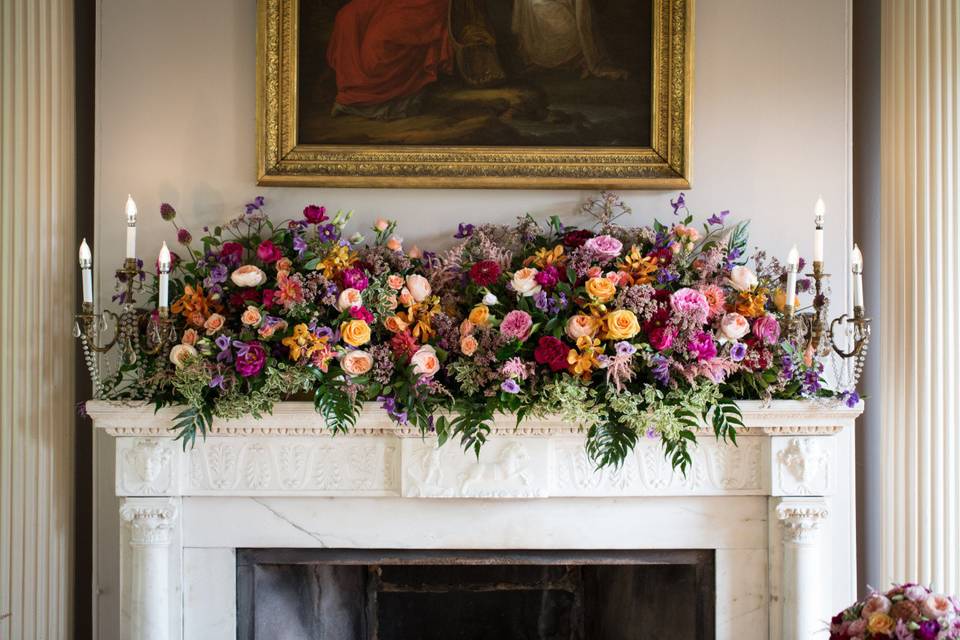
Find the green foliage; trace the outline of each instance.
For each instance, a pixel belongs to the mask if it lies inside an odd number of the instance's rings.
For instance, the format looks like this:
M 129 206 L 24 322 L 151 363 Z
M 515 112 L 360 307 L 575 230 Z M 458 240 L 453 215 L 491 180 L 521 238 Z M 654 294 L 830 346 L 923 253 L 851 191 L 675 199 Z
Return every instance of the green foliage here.
M 341 377 L 326 373 L 316 368 L 310 368 L 317 381 L 314 392 L 314 404 L 316 411 L 322 415 L 328 428 L 335 434 L 348 432 L 355 424 L 362 406 L 362 400 L 356 392 L 348 385 L 346 380 Z
M 625 424 L 612 417 L 608 421 L 595 424 L 589 428 L 587 435 L 586 448 L 589 459 L 599 468 L 611 466 L 617 467 L 621 466 L 626 457 L 635 446 L 638 438 L 637 432 Z

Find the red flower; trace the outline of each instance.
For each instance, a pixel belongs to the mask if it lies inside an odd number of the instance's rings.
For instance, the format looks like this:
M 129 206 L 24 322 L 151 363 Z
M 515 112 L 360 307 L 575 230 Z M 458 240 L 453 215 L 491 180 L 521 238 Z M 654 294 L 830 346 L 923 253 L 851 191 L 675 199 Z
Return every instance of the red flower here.
M 534 352 L 535 361 L 540 364 L 548 366 L 552 371 L 557 372 L 565 370 L 568 365 L 567 359 L 570 348 L 557 338 L 550 336 L 542 336 L 539 340 Z
M 670 265 L 673 259 L 673 252 L 667 247 L 663 247 L 650 251 L 647 255 L 647 257 L 651 257 L 656 259 L 659 266 L 663 267 L 664 266 Z
M 469 272 L 470 277 L 473 282 L 480 286 L 490 286 L 495 284 L 501 273 L 500 267 L 495 261 L 485 260 L 476 263 L 472 266 Z
M 374 315 L 366 307 L 360 306 L 354 306 L 349 308 L 349 313 L 352 318 L 362 320 L 370 324 L 374 322 Z
M 230 306 L 239 309 L 244 308 L 250 303 L 254 303 L 258 302 L 262 294 L 253 288 L 245 288 L 232 294 L 229 299 L 228 302 Z
M 327 220 L 328 218 L 325 214 L 325 206 L 309 205 L 303 209 L 304 218 L 310 223 L 315 224 L 319 224 Z
M 581 246 L 594 235 L 591 231 L 583 229 L 578 229 L 566 233 L 563 238 L 563 244 L 569 248 L 576 248 Z
M 395 357 L 401 362 L 406 362 L 420 347 L 409 331 L 406 331 L 394 334 L 390 341 L 390 347 Z
M 244 250 L 243 246 L 241 244 L 234 242 L 225 242 L 221 247 L 219 255 L 222 261 L 232 264 L 238 264 L 242 261 Z
M 270 240 L 266 240 L 261 242 L 257 249 L 257 255 L 259 259 L 265 263 L 274 263 L 282 257 L 282 251 Z
M 273 306 L 274 300 L 275 290 L 271 289 L 264 289 L 262 292 L 262 303 L 265 308 L 269 308 Z

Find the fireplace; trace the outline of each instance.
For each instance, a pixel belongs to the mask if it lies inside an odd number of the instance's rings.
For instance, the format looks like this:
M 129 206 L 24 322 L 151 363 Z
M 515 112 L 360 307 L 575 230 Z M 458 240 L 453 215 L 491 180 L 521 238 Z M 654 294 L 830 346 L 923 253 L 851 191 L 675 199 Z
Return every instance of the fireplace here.
M 472 551 L 307 549 L 246 549 L 237 551 L 237 640 L 589 640 L 644 640 L 648 639 L 705 640 L 714 638 L 715 594 L 713 550 L 601 551 Z

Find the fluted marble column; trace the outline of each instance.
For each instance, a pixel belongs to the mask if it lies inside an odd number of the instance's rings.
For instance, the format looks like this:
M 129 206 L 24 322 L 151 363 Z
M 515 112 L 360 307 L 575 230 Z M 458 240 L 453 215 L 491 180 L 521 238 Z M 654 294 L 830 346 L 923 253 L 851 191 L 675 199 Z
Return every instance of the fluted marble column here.
M 960 99 L 960 0 L 884 0 L 882 7 L 881 112 L 882 129 L 881 264 L 884 296 L 880 302 L 884 322 L 880 338 L 882 373 L 883 456 L 882 514 L 883 580 L 918 581 L 949 592 L 960 592 L 960 338 L 960 223 L 957 204 L 960 199 Z
M 782 525 L 783 543 L 783 555 L 781 585 L 782 599 L 781 639 L 786 640 L 803 640 L 820 637 L 824 628 L 823 619 L 823 582 L 820 569 L 822 563 L 819 541 L 819 528 L 828 515 L 825 501 L 821 498 L 782 498 L 777 507 L 777 515 Z
M 169 553 L 172 532 L 177 516 L 177 506 L 171 498 L 127 498 L 121 507 L 120 514 L 122 521 L 129 526 L 130 568 L 129 574 L 123 580 L 129 584 L 123 587 L 129 598 L 125 617 L 126 626 L 123 636 L 124 640 L 167 640 L 171 638 L 170 626 L 171 612 L 170 608 Z
M 0 639 L 64 639 L 71 636 L 73 565 L 73 435 L 75 424 L 73 402 L 74 341 L 70 333 L 76 280 L 75 253 L 74 169 L 73 0 L 4 0 L 0 6 L 0 261 Z

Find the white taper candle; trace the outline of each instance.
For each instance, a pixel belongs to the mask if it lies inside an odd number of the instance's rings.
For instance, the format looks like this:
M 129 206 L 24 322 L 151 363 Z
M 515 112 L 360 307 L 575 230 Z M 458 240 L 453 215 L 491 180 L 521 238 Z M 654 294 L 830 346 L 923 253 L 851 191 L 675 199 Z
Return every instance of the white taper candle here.
M 789 314 L 793 313 L 795 305 L 797 275 L 799 263 L 799 254 L 796 246 L 794 245 L 789 252 L 787 260 L 788 267 L 787 280 L 787 284 L 785 292 L 785 306 Z
M 855 243 L 851 256 L 851 269 L 853 276 L 853 287 L 854 308 L 860 308 L 862 312 L 864 306 L 863 287 L 862 273 L 863 269 L 863 259 L 862 252 Z
M 125 213 L 127 222 L 126 245 L 126 257 L 129 259 L 136 259 L 136 226 L 137 208 L 132 196 L 128 194 L 128 198 L 125 207 Z
M 168 308 L 169 275 L 171 264 L 171 254 L 165 242 L 163 242 L 159 255 L 158 261 L 159 271 L 159 281 L 158 304 L 160 308 Z
M 822 197 L 818 197 L 815 207 L 815 232 L 813 254 L 813 262 L 822 264 L 824 252 L 824 229 L 823 231 L 825 212 L 825 204 Z
M 81 269 L 83 302 L 92 304 L 93 300 L 92 281 L 92 253 L 84 237 L 79 249 L 79 264 Z

